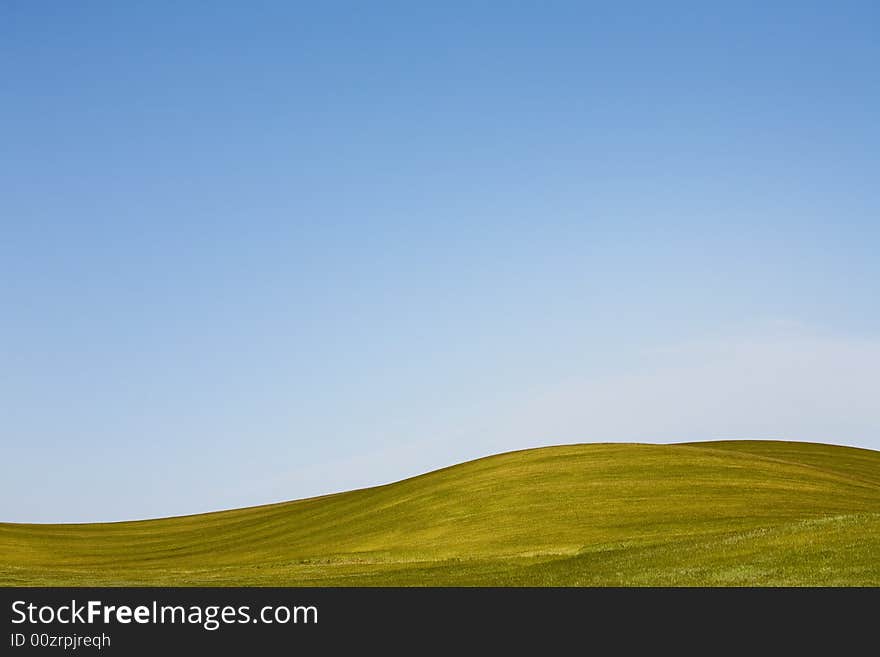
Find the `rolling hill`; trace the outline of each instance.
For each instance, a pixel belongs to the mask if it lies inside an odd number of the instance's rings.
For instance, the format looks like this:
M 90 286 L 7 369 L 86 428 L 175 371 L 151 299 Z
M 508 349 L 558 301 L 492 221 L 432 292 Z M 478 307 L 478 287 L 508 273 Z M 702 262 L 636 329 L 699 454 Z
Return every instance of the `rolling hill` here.
M 323 585 L 627 585 L 880 585 L 880 452 L 821 444 L 768 441 L 733 441 L 664 445 L 632 444 L 583 444 L 525 450 L 483 458 L 388 485 L 284 503 L 206 514 L 145 521 L 95 524 L 0 524 L 0 584 L 7 586 L 86 585 Z

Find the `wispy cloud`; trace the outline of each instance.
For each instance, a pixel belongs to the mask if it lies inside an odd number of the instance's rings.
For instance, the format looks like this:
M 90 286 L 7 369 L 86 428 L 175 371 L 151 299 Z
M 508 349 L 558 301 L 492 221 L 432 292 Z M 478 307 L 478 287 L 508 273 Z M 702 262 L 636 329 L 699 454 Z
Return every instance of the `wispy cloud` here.
M 632 441 L 667 442 L 721 438 L 773 438 L 830 442 L 880 448 L 880 402 L 878 379 L 880 371 L 880 340 L 798 334 L 734 338 L 680 344 L 645 354 L 640 364 L 623 373 L 563 381 L 549 387 L 532 399 L 524 400 L 509 429 L 520 443 L 528 436 L 537 441 Z
M 471 416 L 454 425 L 440 425 L 425 417 L 423 431 L 405 438 L 395 437 L 381 444 L 364 442 L 364 449 L 276 480 L 271 497 L 282 498 L 294 491 L 311 494 L 384 483 L 484 455 L 535 446 L 579 442 L 675 442 L 720 439 L 779 439 L 824 442 L 880 449 L 880 406 L 877 393 L 880 368 L 880 340 L 816 335 L 797 326 L 780 324 L 762 333 L 681 343 L 627 357 L 628 366 L 613 372 L 529 386 L 525 381 L 521 397 L 476 406 Z

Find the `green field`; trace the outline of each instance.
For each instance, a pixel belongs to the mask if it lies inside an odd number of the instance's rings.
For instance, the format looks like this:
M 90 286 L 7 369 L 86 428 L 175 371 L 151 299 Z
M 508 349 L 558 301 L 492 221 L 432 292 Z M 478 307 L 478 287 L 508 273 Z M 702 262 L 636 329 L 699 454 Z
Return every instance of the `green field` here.
M 589 444 L 542 448 L 492 456 L 384 486 L 265 506 L 161 520 L 80 525 L 0 524 L 0 584 L 8 586 L 43 585 L 540 585 L 880 585 L 880 452 L 820 444 L 768 441 L 732 441 L 673 445 Z

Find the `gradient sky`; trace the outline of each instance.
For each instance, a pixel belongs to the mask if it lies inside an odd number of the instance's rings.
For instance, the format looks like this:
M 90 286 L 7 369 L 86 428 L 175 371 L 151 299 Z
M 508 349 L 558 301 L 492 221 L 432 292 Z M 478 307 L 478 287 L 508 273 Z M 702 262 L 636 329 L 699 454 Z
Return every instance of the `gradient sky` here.
M 0 12 L 0 521 L 80 521 L 154 517 L 270 502 L 385 482 L 497 451 L 557 443 L 627 440 L 662 442 L 719 438 L 777 438 L 825 441 L 880 449 L 880 5 L 875 2 L 247 2 L 5 2 Z

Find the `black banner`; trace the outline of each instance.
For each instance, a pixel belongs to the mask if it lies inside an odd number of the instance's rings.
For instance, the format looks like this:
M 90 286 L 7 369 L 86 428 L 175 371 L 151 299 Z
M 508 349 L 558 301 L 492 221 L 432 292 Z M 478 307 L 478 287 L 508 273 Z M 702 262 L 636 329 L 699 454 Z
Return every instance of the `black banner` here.
M 766 649 L 772 646 L 789 651 L 793 646 L 826 647 L 838 653 L 873 650 L 873 629 L 880 603 L 880 589 L 658 589 L 476 588 L 1 588 L 4 632 L 0 654 L 158 655 L 221 654 L 336 654 L 351 648 L 419 652 L 440 649 L 468 652 L 474 641 L 499 649 L 535 650 L 540 654 L 560 653 L 574 646 L 579 652 L 611 647 L 618 651 L 694 648 L 712 652 L 719 648 Z

